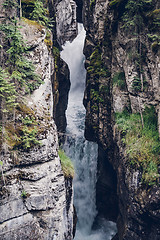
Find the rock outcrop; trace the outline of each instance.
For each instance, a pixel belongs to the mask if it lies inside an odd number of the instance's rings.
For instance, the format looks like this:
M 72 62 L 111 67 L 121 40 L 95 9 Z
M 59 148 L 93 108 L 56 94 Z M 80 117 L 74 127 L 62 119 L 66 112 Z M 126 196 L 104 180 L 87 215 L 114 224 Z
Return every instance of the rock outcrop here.
M 99 214 L 105 215 L 109 219 L 116 220 L 117 216 L 115 212 L 115 208 L 119 209 L 117 224 L 118 228 L 118 233 L 115 238 L 120 240 L 139 239 L 143 240 L 148 239 L 159 239 L 159 224 L 160 220 L 159 195 L 160 188 L 157 184 L 152 185 L 142 184 L 142 168 L 131 167 L 124 142 L 124 132 L 119 134 L 119 129 L 115 123 L 114 113 L 126 111 L 129 113 L 140 113 L 142 122 L 143 122 L 143 112 L 146 106 L 154 106 L 158 116 L 157 121 L 159 121 L 159 82 L 160 76 L 158 31 L 154 24 L 159 18 L 159 1 L 141 1 L 141 9 L 136 11 L 132 17 L 132 6 L 131 1 L 106 1 L 100 0 L 91 1 L 85 0 L 83 4 L 83 20 L 86 31 L 86 39 L 84 51 L 86 58 L 87 79 L 84 100 L 84 104 L 86 108 L 86 124 L 85 135 L 88 140 L 97 142 L 99 146 L 99 162 L 98 167 L 99 179 L 97 185 L 97 201 L 102 200 L 98 206 Z M 106 209 L 109 203 L 107 200 L 112 196 L 114 200 L 114 205 L 110 205 L 112 209 Z M 106 168 L 111 172 L 112 178 L 108 177 Z M 136 26 L 134 24 L 134 19 L 140 19 Z M 117 178 L 117 194 L 115 186 Z M 117 208 L 117 196 L 119 204 Z M 114 212 L 114 217 L 110 215 Z
M 54 110 L 53 108 L 55 122 L 61 139 L 63 142 L 63 135 L 60 133 L 64 133 L 66 128 L 67 123 L 65 115 L 65 112 L 67 108 L 68 100 L 68 95 L 70 87 L 70 79 L 69 70 L 67 64 L 60 58 L 60 54 L 55 48 L 56 52 L 54 53 L 55 57 L 55 63 L 54 61 L 56 71 L 53 73 L 52 78 L 54 97 Z M 71 0 L 58 0 L 54 2 L 51 0 L 49 2 L 49 8 L 50 16 L 56 20 L 55 28 L 53 33 L 54 39 L 56 35 L 56 40 L 54 40 L 54 45 L 58 47 L 62 51 L 62 45 L 67 41 L 72 41 L 76 37 L 78 32 L 76 14 L 76 3 Z
M 55 10 L 56 16 L 56 23 L 57 41 L 58 41 L 60 45 L 62 45 L 67 41 L 71 41 L 76 37 L 77 33 L 77 29 L 76 10 L 76 3 L 72 0 L 57 0 L 55 4 L 55 6 L 56 12 Z
M 55 71 L 55 66 L 50 44 L 46 40 L 46 29 L 32 21 L 26 19 L 21 21 L 21 33 L 25 40 L 29 50 L 26 54 L 27 59 L 32 61 L 36 69 L 36 73 L 40 75 L 43 82 L 30 96 L 23 93 L 23 96 L 19 94 L 18 103 L 15 110 L 15 125 L 12 130 L 9 121 L 6 129 L 10 132 L 10 138 L 13 138 L 12 134 L 19 130 L 23 131 L 24 120 L 31 121 L 24 126 L 29 131 L 36 130 L 36 140 L 34 136 L 34 143 L 30 148 L 26 146 L 23 148 L 14 149 L 6 148 L 1 155 L 0 208 L 1 215 L 0 218 L 0 239 L 8 240 L 23 239 L 44 239 L 71 240 L 73 229 L 73 204 L 72 179 L 68 180 L 64 178 L 60 160 L 58 153 L 58 139 L 56 126 L 52 118 L 53 114 L 53 100 L 52 77 Z M 32 130 L 32 124 L 34 127 Z

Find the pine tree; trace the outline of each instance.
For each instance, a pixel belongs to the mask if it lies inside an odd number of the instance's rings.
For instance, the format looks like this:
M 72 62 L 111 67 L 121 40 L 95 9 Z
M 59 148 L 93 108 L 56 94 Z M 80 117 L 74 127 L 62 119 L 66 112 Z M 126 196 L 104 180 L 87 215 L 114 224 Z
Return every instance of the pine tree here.
M 10 82 L 9 76 L 5 71 L 0 68 L 0 118 L 1 140 L 2 144 L 1 149 L 5 151 L 6 147 L 5 142 L 5 128 L 7 116 L 9 113 L 13 112 L 16 105 L 16 91 L 13 83 Z
M 19 30 L 19 27 L 16 19 L 14 19 L 8 24 L 1 24 L 0 27 L 0 31 L 1 31 L 5 34 L 6 48 L 8 48 L 6 52 L 7 56 L 6 67 L 11 76 L 11 77 L 17 88 L 17 90 L 22 90 L 24 86 L 24 88 L 27 93 L 31 92 L 39 86 L 42 82 L 39 75 L 35 73 L 35 68 L 32 63 L 32 62 L 28 60 L 25 56 L 25 52 L 26 53 L 28 49 Z

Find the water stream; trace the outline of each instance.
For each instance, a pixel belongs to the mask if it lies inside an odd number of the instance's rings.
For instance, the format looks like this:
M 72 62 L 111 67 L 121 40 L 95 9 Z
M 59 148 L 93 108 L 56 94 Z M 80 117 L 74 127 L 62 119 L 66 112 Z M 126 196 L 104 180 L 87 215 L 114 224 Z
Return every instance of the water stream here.
M 63 51 L 61 52 L 61 56 L 68 65 L 70 70 L 71 87 L 67 112 L 67 127 L 66 140 L 64 145 L 64 149 L 66 153 L 72 160 L 74 164 L 75 170 L 75 175 L 73 184 L 74 186 L 74 204 L 76 208 L 78 219 L 77 228 L 76 233 L 75 240 L 109 240 L 115 235 L 116 229 L 115 224 L 104 219 L 100 219 L 98 226 L 95 230 L 91 229 L 97 214 L 95 201 L 96 197 L 96 179 L 98 146 L 94 143 L 86 141 L 84 137 L 84 128 L 85 110 L 83 106 L 83 97 L 85 85 L 85 80 L 86 72 L 84 66 L 84 60 L 83 49 L 85 37 L 85 31 L 82 24 L 79 24 L 79 33 L 72 43 L 67 42 L 63 47 Z

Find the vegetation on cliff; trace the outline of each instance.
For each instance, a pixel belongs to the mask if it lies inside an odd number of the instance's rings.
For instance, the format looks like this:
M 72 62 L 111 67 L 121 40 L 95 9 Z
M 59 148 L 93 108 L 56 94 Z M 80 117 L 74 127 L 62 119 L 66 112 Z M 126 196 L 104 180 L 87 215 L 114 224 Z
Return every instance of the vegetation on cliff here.
M 67 156 L 64 151 L 65 150 L 59 149 L 58 153 L 61 161 L 61 164 L 62 168 L 65 178 L 71 178 L 69 177 L 73 178 L 74 176 L 74 167 L 72 162 L 70 158 L 68 157 Z
M 32 147 L 36 145 L 40 145 L 38 138 L 39 133 L 41 132 L 40 128 L 40 124 L 35 115 L 34 111 L 31 109 L 24 103 L 23 96 L 28 93 L 32 92 L 40 86 L 43 82 L 40 75 L 35 72 L 35 68 L 32 62 L 28 60 L 27 56 L 30 49 L 26 44 L 20 31 L 20 23 L 16 17 L 16 12 L 18 8 L 18 5 L 16 1 L 5 0 L 3 5 L 3 9 L 6 13 L 6 17 L 1 20 L 0 25 L 1 42 L 0 49 L 2 59 L 0 63 L 0 132 L 1 136 L 0 145 L 1 152 L 5 152 L 9 150 L 18 150 L 28 151 Z M 38 21 L 36 25 L 41 26 L 40 23 L 45 25 L 49 23 L 44 21 L 48 18 L 43 15 L 45 10 L 41 1 L 31 1 L 35 3 L 31 13 L 30 11 L 30 18 Z M 11 11 L 14 15 L 10 17 L 7 11 Z M 47 35 L 46 41 L 48 45 L 50 36 Z
M 159 136 L 157 128 L 157 116 L 153 106 L 149 108 L 146 108 L 143 114 L 144 123 L 144 127 L 142 126 L 140 114 L 136 113 L 134 114 L 130 114 L 125 111 L 122 113 L 116 113 L 116 122 L 120 131 L 123 143 L 125 147 L 125 151 L 128 156 L 129 161 L 131 166 L 142 171 L 142 183 L 152 185 L 158 183 L 159 178 L 160 176 L 158 172 L 158 168 L 160 164 L 160 145 Z

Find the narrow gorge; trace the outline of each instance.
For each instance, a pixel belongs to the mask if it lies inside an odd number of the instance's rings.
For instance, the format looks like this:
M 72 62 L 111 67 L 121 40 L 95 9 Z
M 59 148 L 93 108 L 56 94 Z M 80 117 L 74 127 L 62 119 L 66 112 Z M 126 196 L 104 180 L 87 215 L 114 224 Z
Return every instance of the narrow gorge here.
M 73 240 L 160 240 L 160 235 L 160 118 L 160 60 L 160 0 L 23 0 L 0 0 L 0 157 L 0 240 Z

